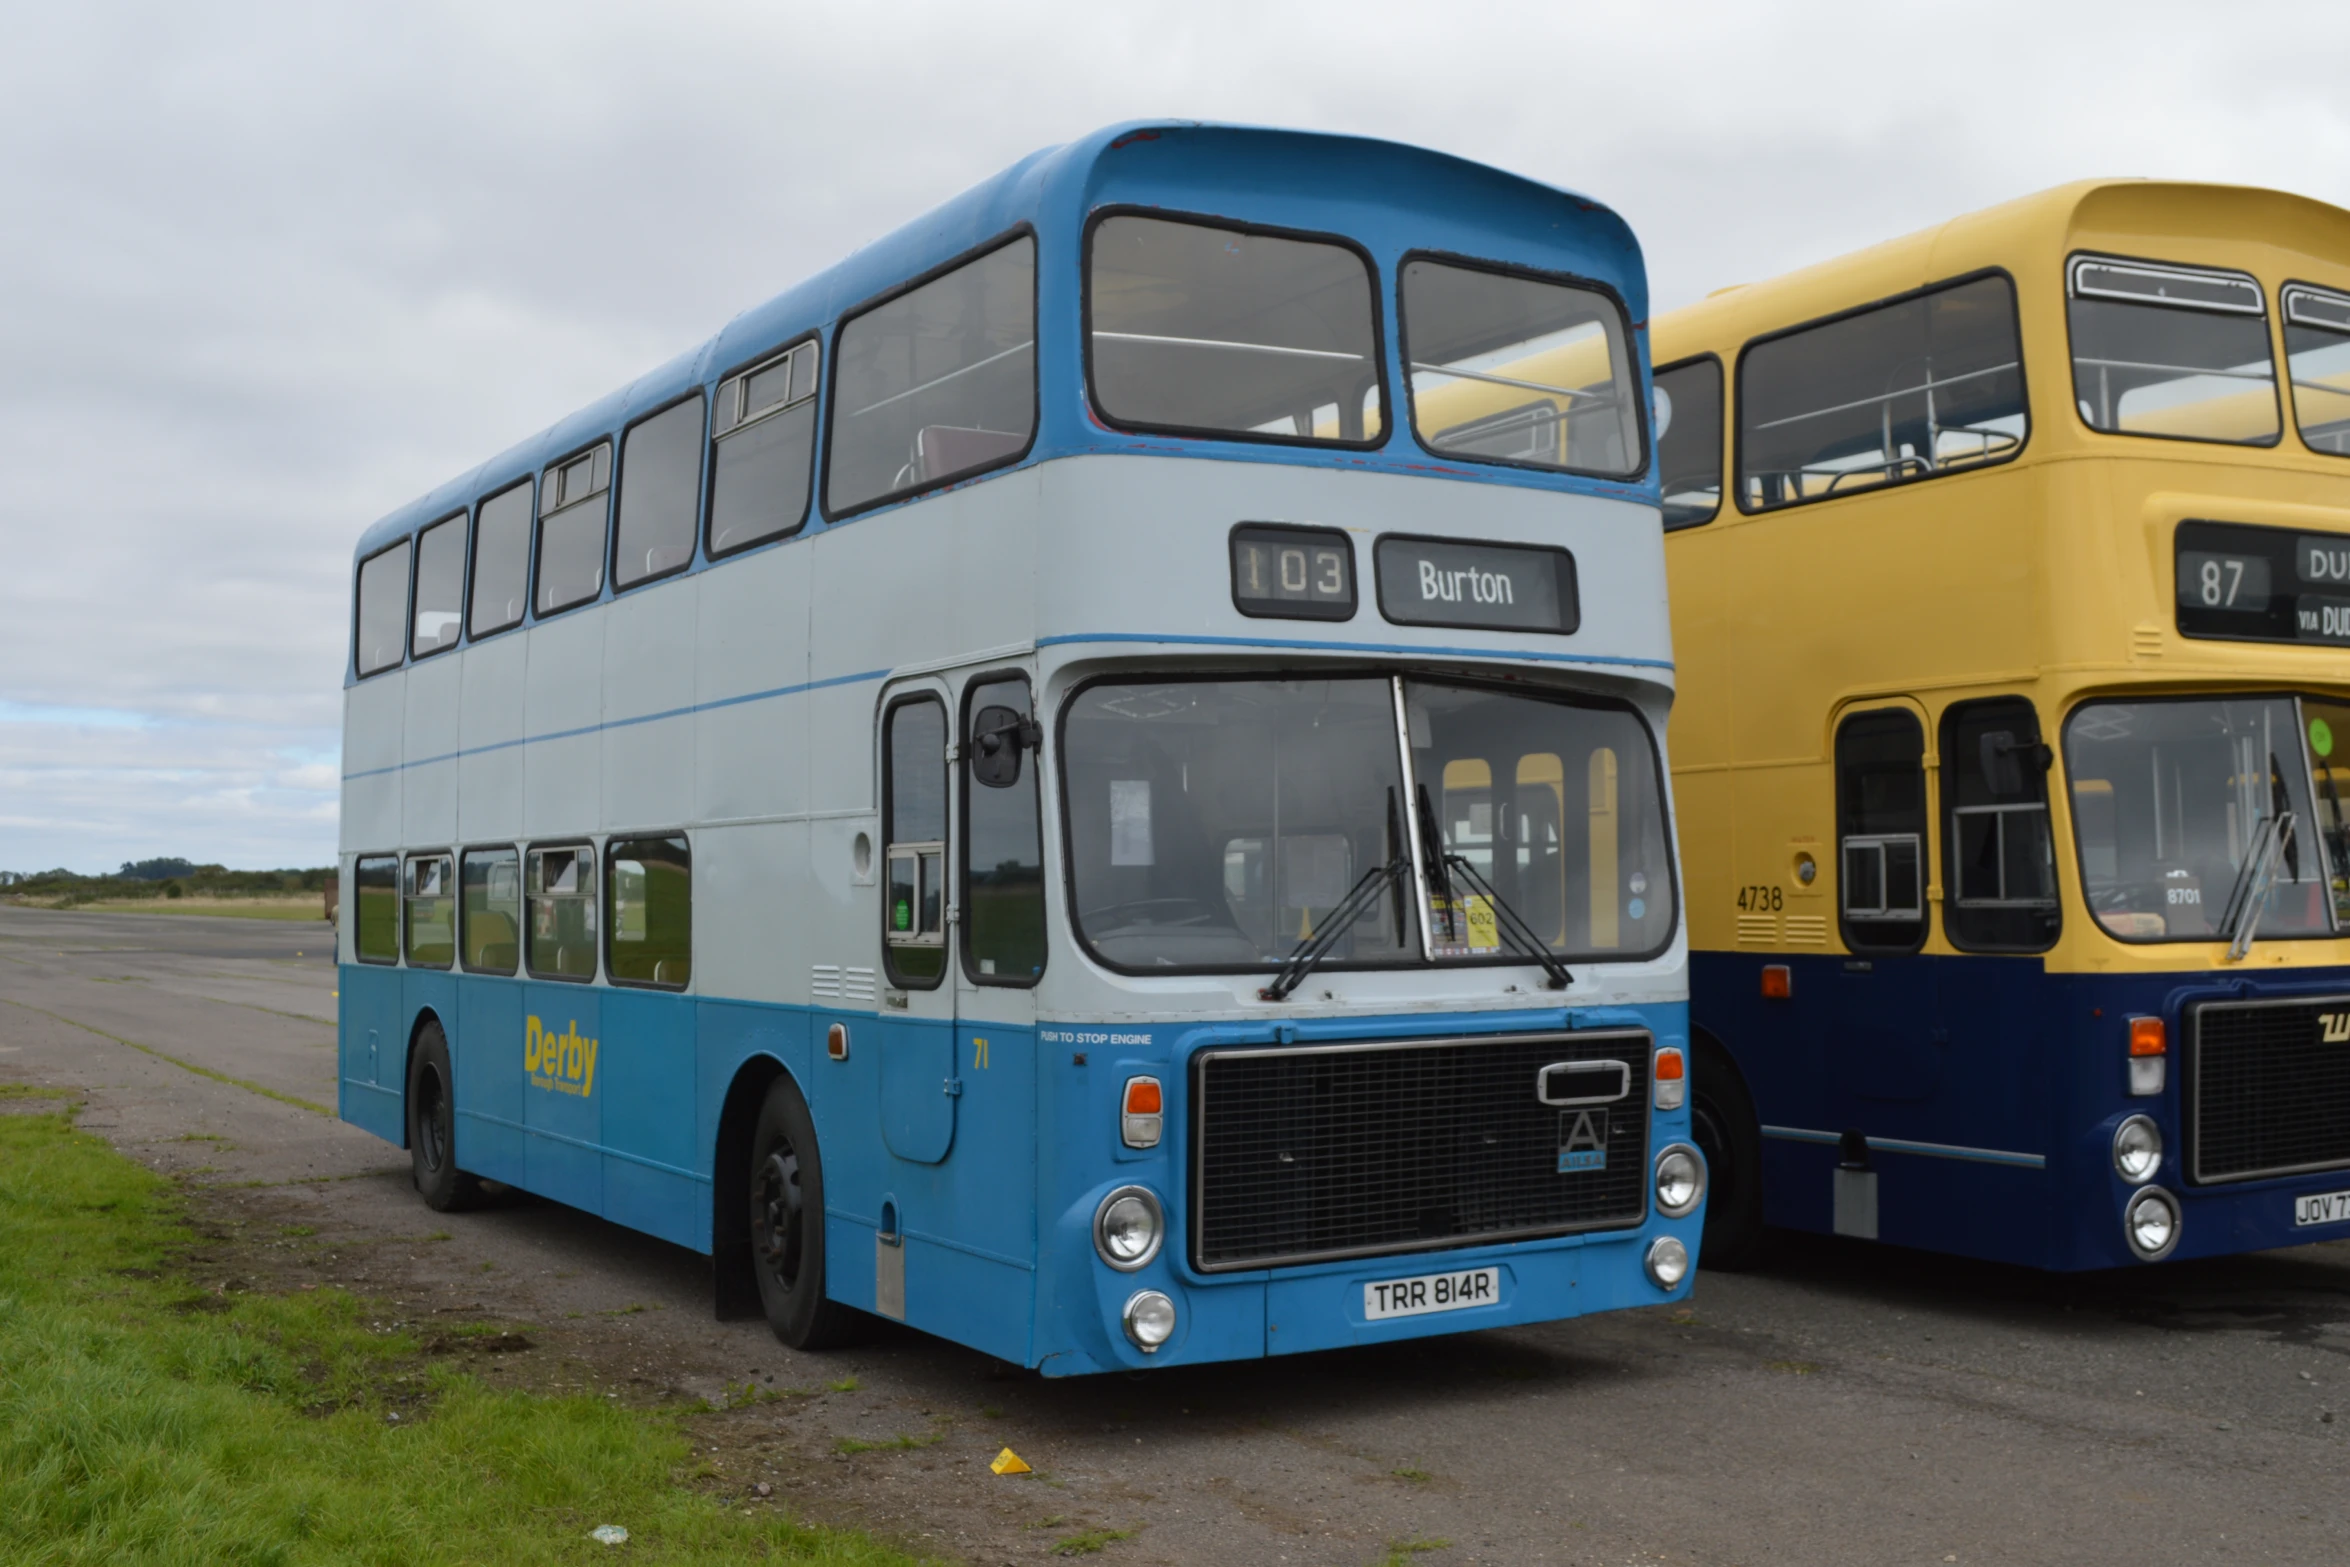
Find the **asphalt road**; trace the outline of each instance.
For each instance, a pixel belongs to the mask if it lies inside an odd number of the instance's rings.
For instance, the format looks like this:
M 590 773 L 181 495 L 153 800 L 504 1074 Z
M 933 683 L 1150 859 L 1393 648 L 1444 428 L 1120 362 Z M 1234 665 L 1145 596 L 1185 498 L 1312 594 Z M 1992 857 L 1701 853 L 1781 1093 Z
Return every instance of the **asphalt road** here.
M 434 1216 L 408 1190 L 406 1155 L 309 1107 L 334 1104 L 333 971 L 323 926 L 0 909 L 0 1079 L 69 1085 L 88 1095 L 83 1124 L 183 1182 L 226 1237 L 223 1288 L 339 1282 L 376 1300 L 386 1320 L 510 1322 L 533 1347 L 494 1367 L 506 1380 L 649 1402 L 749 1385 L 770 1396 L 697 1422 L 718 1489 L 801 1515 L 861 1524 L 950 1561 L 1036 1561 L 1084 1530 L 1128 1531 L 1105 1561 L 1378 1563 L 1409 1542 L 1412 1562 L 1978 1563 L 2350 1562 L 2350 1243 L 2083 1278 L 2055 1278 L 1841 1242 L 1793 1242 L 1762 1272 L 1702 1275 L 1693 1305 L 1387 1348 L 1140 1376 L 1052 1382 L 899 1329 L 822 1358 L 785 1351 L 758 1324 L 713 1322 L 705 1260 L 552 1204 L 514 1195 L 477 1214 Z M 998 1479 L 985 1463 L 1009 1444 L 1043 1474 Z

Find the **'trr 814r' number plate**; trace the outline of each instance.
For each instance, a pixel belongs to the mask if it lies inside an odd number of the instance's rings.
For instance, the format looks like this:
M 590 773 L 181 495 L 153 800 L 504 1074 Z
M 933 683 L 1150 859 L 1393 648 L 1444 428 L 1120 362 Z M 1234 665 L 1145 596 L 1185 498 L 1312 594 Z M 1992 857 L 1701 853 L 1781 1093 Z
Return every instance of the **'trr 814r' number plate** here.
M 1499 1298 L 1499 1271 L 1495 1266 L 1366 1283 L 1364 1287 L 1364 1314 L 1367 1321 L 1456 1310 L 1496 1304 Z
M 2350 1222 L 2350 1190 L 2330 1193 L 2299 1196 L 2295 1200 L 2295 1221 L 2297 1226 L 2303 1226 Z

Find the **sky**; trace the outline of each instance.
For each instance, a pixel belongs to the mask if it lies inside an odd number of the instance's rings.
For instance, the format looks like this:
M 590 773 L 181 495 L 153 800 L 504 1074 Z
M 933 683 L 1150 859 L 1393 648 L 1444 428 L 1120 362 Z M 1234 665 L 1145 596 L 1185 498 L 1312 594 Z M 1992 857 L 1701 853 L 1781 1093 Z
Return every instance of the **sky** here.
M 1122 119 L 1205 118 L 1371 134 L 1431 146 L 1598 196 L 1641 234 L 1659 310 L 2079 176 L 2142 175 L 2270 185 L 2350 207 L 2350 6 L 2335 4 L 1698 4 L 1058 4 L 426 3 L 0 4 L 0 716 L 0 869 L 101 869 L 159 854 L 245 867 L 328 864 L 334 855 L 349 552 L 370 521 L 702 339 L 731 317 L 1031 151 Z

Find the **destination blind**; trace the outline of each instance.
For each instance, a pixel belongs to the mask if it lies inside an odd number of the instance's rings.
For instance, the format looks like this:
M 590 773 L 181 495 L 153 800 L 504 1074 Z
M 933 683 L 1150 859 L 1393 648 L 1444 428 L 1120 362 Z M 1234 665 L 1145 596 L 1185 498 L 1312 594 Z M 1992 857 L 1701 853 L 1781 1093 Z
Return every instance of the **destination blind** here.
M 1571 633 L 1579 626 L 1579 599 L 1574 557 L 1560 548 L 1387 535 L 1378 540 L 1375 551 L 1380 608 L 1393 623 L 1469 628 Z
M 2212 639 L 2294 642 L 2326 646 L 2350 646 L 2350 536 L 2200 520 L 2181 521 L 2175 535 L 2177 625 L 2183 636 Z

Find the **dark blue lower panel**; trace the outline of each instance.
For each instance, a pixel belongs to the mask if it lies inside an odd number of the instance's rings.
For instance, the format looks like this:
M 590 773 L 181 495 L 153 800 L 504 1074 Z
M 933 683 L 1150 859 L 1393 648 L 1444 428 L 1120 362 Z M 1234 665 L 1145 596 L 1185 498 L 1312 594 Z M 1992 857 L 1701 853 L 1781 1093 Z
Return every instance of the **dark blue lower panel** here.
M 2184 1181 L 2183 1030 L 2185 1007 L 2198 1000 L 2252 1000 L 2350 991 L 2350 969 L 2314 968 L 2121 976 L 2046 973 L 2038 957 L 1919 955 L 1875 957 L 1706 952 L 1692 955 L 1692 1025 L 1723 1044 L 1741 1071 L 1763 1127 L 1764 1216 L 1776 1226 L 1832 1233 L 1840 1138 L 1855 1131 L 1868 1141 L 1878 1239 L 1905 1246 L 2063 1271 L 2139 1264 L 2123 1236 L 2122 1212 L 2133 1190 L 2111 1168 L 2113 1130 L 2127 1115 L 2146 1114 L 2159 1126 L 2166 1153 L 2153 1181 L 2180 1199 L 2184 1222 L 2175 1257 L 2222 1255 L 2350 1234 L 2350 1225 L 2322 1232 L 2293 1225 L 2294 1195 L 2350 1188 L 2350 1170 L 2197 1189 Z M 2162 1093 L 2141 1097 L 2128 1092 L 2128 1028 L 2132 1016 L 2162 1017 L 2172 1044 Z M 1792 994 L 1782 1001 L 1760 994 L 1764 965 L 1787 964 Z

